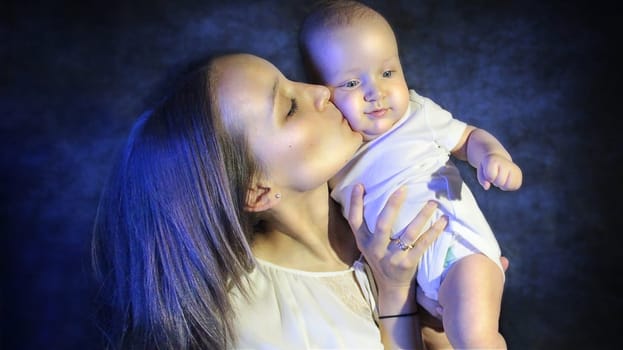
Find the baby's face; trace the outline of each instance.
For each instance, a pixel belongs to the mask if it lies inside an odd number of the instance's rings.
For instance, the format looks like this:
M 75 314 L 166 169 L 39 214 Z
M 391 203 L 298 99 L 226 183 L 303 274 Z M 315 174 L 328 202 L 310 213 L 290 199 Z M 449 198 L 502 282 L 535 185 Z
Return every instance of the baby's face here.
M 409 93 L 399 59 L 397 45 L 394 34 L 389 26 L 384 20 L 380 19 L 352 25 L 348 27 L 337 29 L 317 36 L 311 45 L 313 57 L 323 80 L 331 89 L 332 100 L 348 120 L 353 130 L 360 132 L 366 140 L 372 140 L 390 129 L 406 112 L 409 101 Z

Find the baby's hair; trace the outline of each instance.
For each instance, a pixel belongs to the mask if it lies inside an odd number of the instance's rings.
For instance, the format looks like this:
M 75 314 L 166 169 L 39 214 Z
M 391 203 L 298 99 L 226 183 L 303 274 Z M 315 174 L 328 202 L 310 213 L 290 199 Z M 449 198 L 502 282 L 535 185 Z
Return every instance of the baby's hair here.
M 302 26 L 301 33 L 309 31 L 313 32 L 314 30 L 339 27 L 351 24 L 359 20 L 372 18 L 381 15 L 376 11 L 364 4 L 356 1 L 346 0 L 324 0 L 316 3 L 312 9 L 311 13 L 305 19 Z
M 364 4 L 356 1 L 348 0 L 323 0 L 318 2 L 312 7 L 311 11 L 304 20 L 299 31 L 299 48 L 309 82 L 318 84 L 322 84 L 319 73 L 312 61 L 310 43 L 314 36 L 325 31 L 349 26 L 362 20 L 367 20 L 378 19 L 385 20 L 383 16 L 375 10 Z

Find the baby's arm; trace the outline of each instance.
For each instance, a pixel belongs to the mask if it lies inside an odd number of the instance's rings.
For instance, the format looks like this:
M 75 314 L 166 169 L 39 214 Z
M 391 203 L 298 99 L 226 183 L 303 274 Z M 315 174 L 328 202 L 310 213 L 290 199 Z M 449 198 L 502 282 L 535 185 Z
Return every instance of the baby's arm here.
M 497 139 L 485 130 L 468 125 L 460 141 L 452 152 L 455 157 L 462 160 L 467 160 L 477 171 L 477 177 L 479 182 L 485 190 L 488 190 L 492 184 L 503 190 L 516 190 L 522 185 L 522 174 L 521 170 L 512 160 L 511 156 Z

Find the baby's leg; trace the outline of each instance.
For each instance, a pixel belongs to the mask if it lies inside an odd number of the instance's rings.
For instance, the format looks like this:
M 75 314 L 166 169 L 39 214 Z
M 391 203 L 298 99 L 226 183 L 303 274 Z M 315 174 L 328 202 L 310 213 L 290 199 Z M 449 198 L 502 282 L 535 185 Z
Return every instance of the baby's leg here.
M 442 321 L 428 312 L 425 308 L 421 307 L 418 311 L 421 328 L 422 341 L 426 350 L 445 350 L 453 348 L 448 339 L 443 327 Z
M 443 324 L 447 335 L 454 348 L 461 349 L 472 348 L 487 349 L 506 349 L 506 343 L 503 337 L 499 332 L 499 320 L 502 294 L 503 290 L 503 276 L 499 267 L 487 257 L 481 254 L 474 254 L 462 258 L 451 266 L 439 289 L 439 302 L 443 309 Z

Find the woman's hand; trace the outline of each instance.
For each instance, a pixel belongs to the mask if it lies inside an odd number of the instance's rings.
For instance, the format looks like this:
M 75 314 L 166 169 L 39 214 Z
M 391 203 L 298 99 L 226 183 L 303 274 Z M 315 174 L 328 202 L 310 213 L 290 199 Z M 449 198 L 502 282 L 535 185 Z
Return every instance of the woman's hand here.
M 414 297 L 414 281 L 418 263 L 425 251 L 444 229 L 447 223 L 447 218 L 440 219 L 425 231 L 421 233 L 437 207 L 436 203 L 432 201 L 424 206 L 398 239 L 390 240 L 391 228 L 405 199 L 405 189 L 400 189 L 393 193 L 379 216 L 374 233 L 369 232 L 363 218 L 363 198 L 364 190 L 362 185 L 355 185 L 352 191 L 350 209 L 348 220 L 357 242 L 358 247 L 364 256 L 373 273 L 379 292 L 379 315 L 413 312 L 415 308 Z

